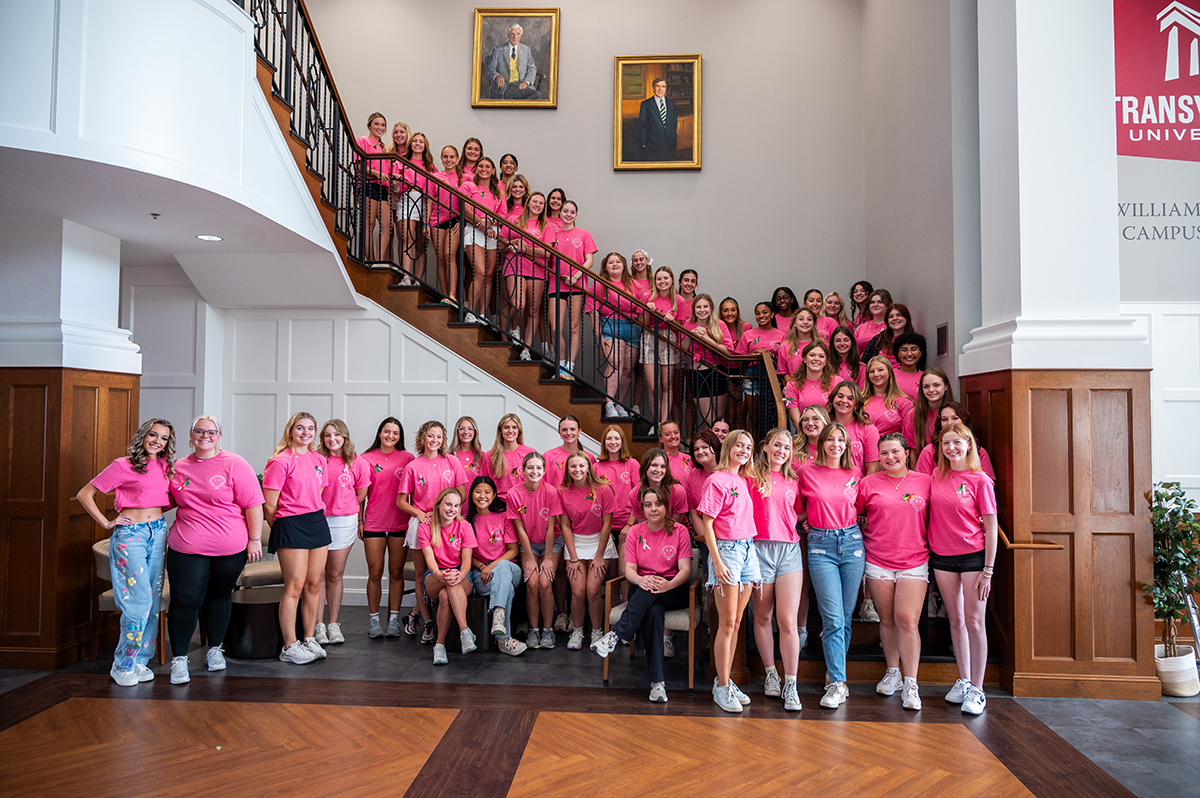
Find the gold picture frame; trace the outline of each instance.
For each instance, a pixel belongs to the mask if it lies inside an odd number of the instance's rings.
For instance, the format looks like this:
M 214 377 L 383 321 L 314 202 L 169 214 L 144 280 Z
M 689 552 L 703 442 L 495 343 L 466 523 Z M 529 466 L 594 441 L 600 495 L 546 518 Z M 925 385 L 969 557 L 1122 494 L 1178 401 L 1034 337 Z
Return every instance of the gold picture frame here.
M 614 56 L 614 85 L 613 170 L 700 170 L 702 166 L 702 130 L 701 54 L 689 55 L 668 55 Z M 656 102 L 657 86 L 663 84 L 662 105 Z
M 559 8 L 476 8 L 474 13 L 472 107 L 531 108 L 556 108 L 560 12 Z M 514 26 L 522 28 L 516 43 L 509 40 L 508 33 Z

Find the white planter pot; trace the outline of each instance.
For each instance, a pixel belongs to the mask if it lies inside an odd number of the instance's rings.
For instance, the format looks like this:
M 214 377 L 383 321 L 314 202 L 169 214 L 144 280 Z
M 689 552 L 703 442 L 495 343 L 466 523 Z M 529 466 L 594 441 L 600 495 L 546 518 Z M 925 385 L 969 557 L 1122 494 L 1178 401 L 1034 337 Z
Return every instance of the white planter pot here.
M 1179 656 L 1165 657 L 1165 645 L 1155 645 L 1155 656 L 1156 672 L 1162 684 L 1162 692 L 1167 695 L 1185 697 L 1200 694 L 1200 675 L 1197 670 L 1196 654 L 1193 646 L 1177 645 Z

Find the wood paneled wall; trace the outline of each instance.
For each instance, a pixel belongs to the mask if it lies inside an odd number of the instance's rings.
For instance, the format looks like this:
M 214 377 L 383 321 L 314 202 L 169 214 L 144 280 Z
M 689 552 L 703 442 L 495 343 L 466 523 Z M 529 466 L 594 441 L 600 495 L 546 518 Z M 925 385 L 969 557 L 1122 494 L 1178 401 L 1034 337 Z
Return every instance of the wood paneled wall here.
M 1001 626 L 1005 660 L 1000 682 L 1015 695 L 1158 699 L 1161 695 L 1153 660 L 1154 613 L 1140 586 L 1152 579 L 1153 546 L 1148 508 L 1142 494 L 1151 487 L 1149 373 L 1145 371 L 1015 370 L 969 376 L 962 380 L 962 392 L 984 446 L 988 449 L 997 472 L 1000 522 L 1013 543 L 1060 543 L 1061 549 L 1012 549 L 999 552 L 994 612 Z
M 74 498 L 78 490 L 114 458 L 122 455 L 138 425 L 139 377 L 134 375 L 56 368 L 0 368 L 0 630 L 0 667 L 50 669 L 78 660 L 89 637 L 97 608 L 95 597 L 101 588 L 95 579 L 91 544 L 105 535 Z M 111 495 L 100 506 L 112 510 Z

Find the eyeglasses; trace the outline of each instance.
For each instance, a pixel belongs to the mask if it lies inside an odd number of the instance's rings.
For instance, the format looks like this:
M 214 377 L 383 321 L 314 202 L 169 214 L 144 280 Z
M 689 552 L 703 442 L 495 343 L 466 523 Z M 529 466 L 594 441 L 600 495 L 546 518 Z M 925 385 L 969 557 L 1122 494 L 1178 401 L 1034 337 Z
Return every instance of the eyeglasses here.
M 193 429 L 191 432 L 196 438 L 217 438 L 220 434 L 218 430 Z

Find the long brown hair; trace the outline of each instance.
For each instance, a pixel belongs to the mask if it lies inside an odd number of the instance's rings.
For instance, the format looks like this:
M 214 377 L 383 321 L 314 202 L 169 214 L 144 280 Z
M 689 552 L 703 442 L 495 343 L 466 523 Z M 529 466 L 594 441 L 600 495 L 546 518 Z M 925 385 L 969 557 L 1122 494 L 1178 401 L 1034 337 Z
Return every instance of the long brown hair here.
M 953 387 L 946 372 L 940 367 L 934 366 L 925 371 L 920 380 L 918 387 L 917 396 L 914 400 L 914 425 L 915 448 L 919 453 L 930 441 L 925 440 L 927 419 L 932 409 L 923 391 L 923 381 L 932 374 L 942 380 L 946 387 L 938 409 L 940 414 L 940 407 L 954 400 Z
M 789 482 L 796 482 L 797 476 L 793 463 L 795 456 L 795 436 L 785 429 L 775 428 L 768 432 L 763 440 L 759 455 L 753 464 L 752 476 L 762 496 L 769 496 L 771 492 L 770 488 L 771 482 L 772 466 L 770 448 L 774 441 L 779 437 L 786 436 L 792 441 L 793 449 L 792 455 L 783 465 L 780 470 L 782 477 Z M 806 440 L 803 445 L 807 445 Z
M 819 348 L 825 352 L 826 361 L 822 371 L 820 384 L 822 391 L 829 392 L 836 373 L 833 367 L 830 349 L 824 342 L 818 339 L 808 343 L 802 351 L 800 364 L 790 377 L 802 387 L 807 379 L 807 355 L 812 351 Z
M 406 159 L 413 161 L 413 149 L 412 144 L 414 139 L 419 136 L 424 142 L 425 146 L 420 160 L 420 164 L 425 170 L 431 174 L 437 171 L 436 165 L 432 156 L 429 140 L 427 135 L 419 131 L 414 133 L 408 138 L 404 155 Z
M 506 470 L 507 464 L 504 454 L 504 441 L 501 431 L 504 425 L 510 421 L 516 424 L 518 431 L 516 442 L 518 447 L 523 445 L 523 426 L 519 417 L 514 413 L 509 413 L 504 415 L 499 419 L 494 443 L 488 454 L 491 471 L 495 478 L 501 478 Z
M 335 418 L 327 421 L 321 425 L 318 435 L 317 452 L 327 458 L 332 456 L 324 441 L 324 432 L 327 427 L 334 426 L 337 432 L 342 435 L 344 441 L 340 456 L 346 465 L 352 463 L 357 456 L 356 450 L 351 440 L 347 425 L 343 420 Z
M 168 478 L 172 478 L 175 473 L 176 438 L 174 428 L 169 421 L 159 418 L 153 418 L 144 422 L 134 434 L 127 448 L 127 458 L 133 470 L 137 473 L 143 474 L 147 473 L 150 457 L 145 448 L 144 440 L 153 426 L 157 425 L 166 427 L 169 433 L 166 445 L 156 457 L 164 460 Z M 220 429 L 218 424 L 218 434 Z

